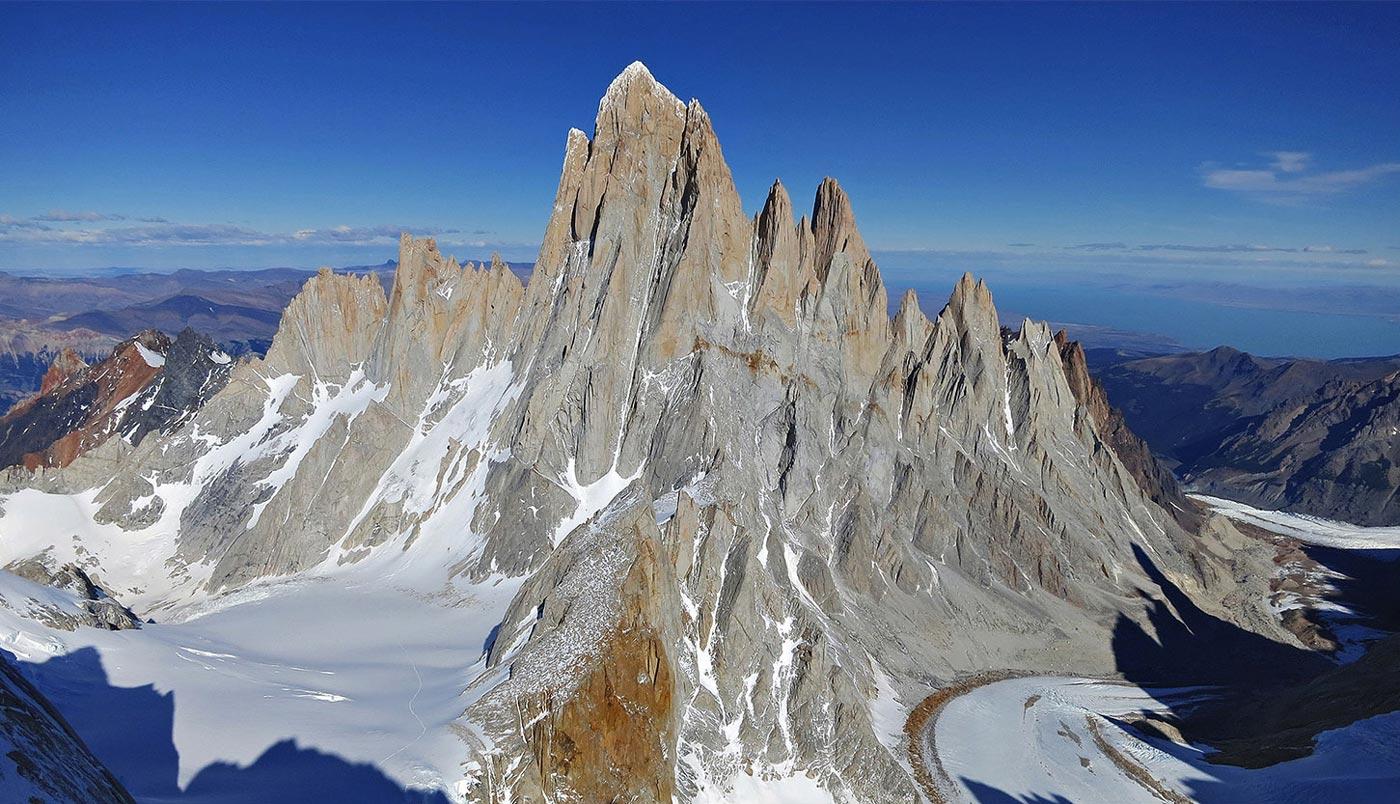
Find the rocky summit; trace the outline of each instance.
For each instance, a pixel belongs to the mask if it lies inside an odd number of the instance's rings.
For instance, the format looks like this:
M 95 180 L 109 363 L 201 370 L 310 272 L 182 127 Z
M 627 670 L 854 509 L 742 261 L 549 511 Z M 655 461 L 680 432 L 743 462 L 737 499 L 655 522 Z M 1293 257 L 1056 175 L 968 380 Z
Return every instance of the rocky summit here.
M 107 439 L 59 470 L 12 474 L 2 529 L 61 500 L 82 500 L 83 527 L 103 537 L 78 553 L 62 541 L 45 560 L 77 565 L 143 616 L 178 618 L 282 578 L 348 578 L 439 595 L 507 590 L 478 665 L 459 668 L 454 765 L 421 783 L 470 801 L 745 800 L 761 795 L 897 802 L 939 797 L 901 715 L 940 685 L 987 669 L 1104 675 L 1116 672 L 1115 628 L 1156 634 L 1170 587 L 1222 622 L 1288 640 L 1264 601 L 1270 551 L 1249 547 L 1222 519 L 1204 521 L 1090 378 L 1080 349 L 1032 320 L 1004 329 L 987 285 L 964 275 L 941 310 L 927 312 L 906 292 L 892 317 L 888 289 L 858 230 L 853 204 L 835 180 L 824 180 L 800 218 L 784 185 L 774 182 L 757 215 L 746 214 L 709 115 L 632 64 L 601 99 L 592 135 L 570 130 L 551 215 L 528 286 L 500 262 L 461 265 L 429 240 L 403 236 L 391 292 L 375 278 L 320 272 L 287 307 L 267 356 L 233 365 L 224 386 L 188 418 L 139 440 Z M 145 546 L 139 558 L 119 548 L 125 538 Z M 3 560 L 27 558 L 11 539 Z

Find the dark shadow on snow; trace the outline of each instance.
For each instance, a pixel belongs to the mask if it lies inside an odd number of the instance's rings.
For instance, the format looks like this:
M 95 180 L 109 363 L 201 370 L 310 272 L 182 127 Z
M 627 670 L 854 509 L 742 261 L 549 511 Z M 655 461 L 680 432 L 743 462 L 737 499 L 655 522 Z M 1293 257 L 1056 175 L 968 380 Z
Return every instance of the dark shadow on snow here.
M 1315 652 L 1274 641 L 1211 615 L 1202 610 L 1158 569 L 1145 551 L 1135 543 L 1133 553 L 1140 566 L 1161 592 L 1161 600 L 1143 593 L 1148 618 L 1156 633 L 1156 639 L 1131 619 L 1119 614 L 1111 642 L 1118 671 L 1128 680 L 1141 686 L 1236 685 L 1268 686 L 1298 681 L 1315 675 L 1333 666 L 1327 659 Z
M 448 804 L 443 793 L 401 788 L 373 765 L 357 763 L 285 740 L 273 745 L 247 767 L 217 761 L 199 771 L 183 791 L 178 786 L 178 752 L 173 739 L 175 694 L 157 692 L 152 685 L 119 688 L 110 684 L 96 649 L 86 648 L 39 663 L 25 662 L 6 654 L 63 715 L 88 746 L 138 801 L 151 804 L 200 802 L 222 804 L 296 804 L 315 801 L 360 802 L 367 804 Z
M 1349 607 L 1370 627 L 1386 632 L 1400 632 L 1400 548 L 1349 550 L 1304 544 L 1302 550 L 1314 561 L 1347 577 L 1331 580 L 1337 591 L 1328 598 Z
M 1230 624 L 1201 610 L 1159 570 L 1142 549 L 1134 545 L 1134 554 L 1143 570 L 1161 592 L 1162 600 L 1148 598 L 1147 616 L 1157 633 L 1156 640 L 1136 623 L 1121 616 L 1114 629 L 1113 647 L 1119 671 L 1129 680 L 1147 689 L 1201 685 L 1218 687 L 1207 700 L 1175 709 L 1169 716 L 1189 740 L 1221 750 L 1207 760 L 1257 769 L 1311 754 L 1319 733 L 1400 709 L 1400 635 L 1377 641 L 1369 653 L 1354 663 L 1340 666 L 1320 653 L 1275 641 Z M 1305 551 L 1316 561 L 1349 577 L 1332 581 L 1337 591 L 1328 598 L 1352 608 L 1369 626 L 1387 632 L 1400 627 L 1400 584 L 1395 583 L 1400 550 L 1343 550 L 1306 546 Z M 1367 795 L 1394 781 L 1395 774 L 1367 772 L 1354 779 L 1297 780 L 1290 790 L 1323 793 L 1330 784 L 1343 800 L 1373 800 Z M 1200 779 L 1182 791 L 1203 802 L 1241 801 L 1239 792 L 1218 780 Z M 1149 737 L 1155 746 L 1199 767 L 1201 756 L 1196 750 Z M 1143 736 L 1142 731 L 1120 721 L 1115 724 Z
M 182 800 L 206 802 L 371 802 L 387 804 L 448 804 L 442 793 L 402 789 L 371 764 L 353 764 L 333 755 L 298 746 L 293 740 L 284 740 L 267 749 L 252 765 L 245 767 L 219 762 L 206 766 L 190 781 Z
M 1023 797 L 1012 795 L 990 785 L 972 780 L 961 776 L 960 781 L 971 793 L 978 804 L 1074 804 L 1062 796 L 1044 796 L 1036 794 L 1029 794 Z

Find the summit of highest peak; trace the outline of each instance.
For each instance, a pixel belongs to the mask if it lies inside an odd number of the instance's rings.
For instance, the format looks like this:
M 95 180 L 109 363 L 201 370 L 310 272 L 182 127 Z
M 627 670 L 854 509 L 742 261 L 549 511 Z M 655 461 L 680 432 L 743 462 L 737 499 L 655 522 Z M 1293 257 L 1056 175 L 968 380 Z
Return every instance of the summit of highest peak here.
M 625 104 L 625 99 L 634 93 L 641 92 L 656 95 L 668 101 L 683 113 L 685 105 L 677 96 L 655 78 L 649 69 L 640 61 L 633 61 L 612 80 L 600 101 L 598 111 L 600 116 L 609 109 Z
M 638 80 L 645 80 L 655 84 L 659 83 L 646 65 L 641 60 L 634 60 L 615 77 L 607 89 L 607 93 L 611 93 L 615 90 L 623 88 Z

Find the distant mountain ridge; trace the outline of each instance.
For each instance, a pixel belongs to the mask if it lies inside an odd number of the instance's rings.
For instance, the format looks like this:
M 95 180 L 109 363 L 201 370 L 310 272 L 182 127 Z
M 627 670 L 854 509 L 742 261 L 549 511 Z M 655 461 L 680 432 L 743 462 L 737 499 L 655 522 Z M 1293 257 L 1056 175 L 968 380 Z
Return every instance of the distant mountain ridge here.
M 1097 372 L 1112 402 L 1122 409 L 1128 423 L 1195 489 L 1264 507 L 1285 509 L 1367 525 L 1400 525 L 1400 404 L 1396 400 L 1400 356 L 1329 361 L 1258 357 L 1225 346 L 1211 351 L 1125 361 L 1099 367 Z
M 156 329 L 172 337 L 188 327 L 211 336 L 219 348 L 233 355 L 265 353 L 284 307 L 316 271 L 295 268 L 182 270 L 158 272 L 124 268 L 93 271 L 59 277 L 0 272 L 0 415 L 18 400 L 35 392 L 50 362 L 66 348 L 92 361 L 102 360 L 116 343 L 146 329 Z M 341 271 L 358 275 L 376 273 L 388 292 L 398 263 L 392 259 L 378 265 L 349 267 Z M 504 263 L 523 281 L 528 279 L 532 263 Z
M 166 332 L 178 332 L 187 327 L 196 329 L 207 334 L 233 353 L 262 352 L 270 341 L 280 317 L 280 310 L 224 303 L 186 292 L 157 301 L 132 305 L 114 310 L 92 310 L 54 321 L 52 326 L 63 330 L 84 329 L 111 335 L 154 329 Z
M 1226 496 L 1259 506 L 1298 511 L 1368 526 L 1400 525 L 1400 370 L 1370 382 L 1333 380 L 1306 400 L 1278 406 L 1263 415 L 1246 421 L 1243 428 L 1226 438 L 1218 449 L 1194 461 L 1188 480 L 1195 488 L 1217 496 Z

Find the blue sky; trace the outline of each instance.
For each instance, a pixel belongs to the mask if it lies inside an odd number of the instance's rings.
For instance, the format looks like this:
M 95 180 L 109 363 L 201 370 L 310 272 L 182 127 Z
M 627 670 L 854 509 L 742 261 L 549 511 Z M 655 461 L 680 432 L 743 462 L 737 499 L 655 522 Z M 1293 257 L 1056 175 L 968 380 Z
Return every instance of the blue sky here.
M 590 130 L 598 98 L 614 74 L 638 58 L 679 96 L 700 98 L 712 115 L 747 207 L 755 209 L 773 177 L 781 177 L 802 204 L 824 174 L 837 177 L 852 196 L 865 238 L 877 250 L 907 252 L 892 265 L 935 265 L 1017 273 L 1094 272 L 1141 282 L 1203 277 L 1233 281 L 1400 284 L 1400 6 L 1392 5 L 674 5 L 0 5 L 0 268 L 33 272 L 116 265 L 164 268 L 375 263 L 394 256 L 393 231 L 433 232 L 459 255 L 531 259 L 546 219 L 569 126 Z

